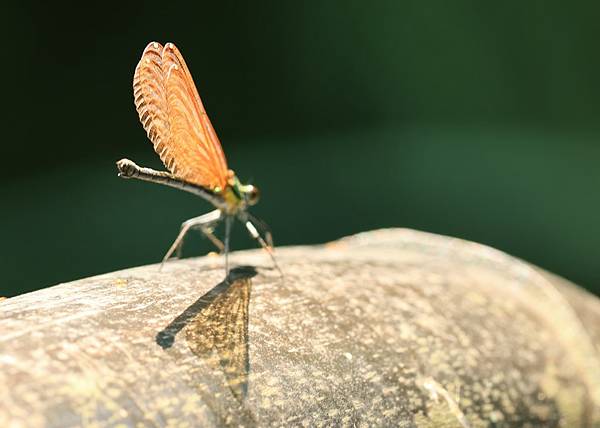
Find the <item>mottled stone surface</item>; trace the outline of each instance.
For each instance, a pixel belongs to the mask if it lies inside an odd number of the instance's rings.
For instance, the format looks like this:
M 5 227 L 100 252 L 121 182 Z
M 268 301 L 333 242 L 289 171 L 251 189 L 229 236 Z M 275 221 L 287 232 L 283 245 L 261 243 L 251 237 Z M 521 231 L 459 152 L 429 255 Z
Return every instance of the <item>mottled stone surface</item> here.
M 488 247 L 464 241 L 408 230 L 384 230 L 357 235 L 322 247 L 279 248 L 277 257 L 286 276 L 282 279 L 265 254 L 258 251 L 233 253 L 233 264 L 246 266 L 235 270 L 230 281 L 222 282 L 222 259 L 209 257 L 168 263 L 161 272 L 157 266 L 140 267 L 60 285 L 0 302 L 0 427 L 11 426 L 248 426 L 561 426 L 600 426 L 600 301 L 566 281 Z

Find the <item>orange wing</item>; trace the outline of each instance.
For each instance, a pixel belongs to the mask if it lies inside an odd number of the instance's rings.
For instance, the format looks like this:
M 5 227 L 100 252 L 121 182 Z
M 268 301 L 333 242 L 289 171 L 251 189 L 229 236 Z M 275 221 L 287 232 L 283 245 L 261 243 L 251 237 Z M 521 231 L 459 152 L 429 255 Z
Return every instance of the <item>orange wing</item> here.
M 210 189 L 225 188 L 229 174 L 224 154 L 219 140 L 205 111 L 189 71 L 178 49 L 171 42 L 163 46 L 156 42 L 151 42 L 146 48 L 135 70 L 133 82 L 135 105 L 143 126 L 157 153 L 168 170 L 176 176 L 184 180 Z

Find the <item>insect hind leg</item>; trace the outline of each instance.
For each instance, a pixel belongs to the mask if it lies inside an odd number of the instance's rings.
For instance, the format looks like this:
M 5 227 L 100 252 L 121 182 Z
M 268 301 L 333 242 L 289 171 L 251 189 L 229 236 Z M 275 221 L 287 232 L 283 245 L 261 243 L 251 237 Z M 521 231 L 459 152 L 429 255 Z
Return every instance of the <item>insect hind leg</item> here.
M 223 243 L 213 234 L 211 228 L 221 220 L 222 214 L 221 210 L 217 209 L 203 215 L 185 221 L 181 226 L 180 232 L 171 246 L 163 258 L 161 265 L 161 268 L 167 260 L 171 257 L 174 252 L 177 252 L 177 257 L 180 256 L 184 240 L 188 232 L 193 229 L 199 229 L 208 237 L 210 241 L 222 251 L 223 251 L 224 247 Z

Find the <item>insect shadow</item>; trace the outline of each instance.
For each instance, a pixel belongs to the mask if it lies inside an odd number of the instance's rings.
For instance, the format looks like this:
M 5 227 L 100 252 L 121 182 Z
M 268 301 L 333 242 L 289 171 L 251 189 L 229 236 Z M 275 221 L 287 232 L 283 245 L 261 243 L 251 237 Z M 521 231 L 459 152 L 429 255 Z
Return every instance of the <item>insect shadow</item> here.
M 252 266 L 239 266 L 231 270 L 226 278 L 198 299 L 191 305 L 187 308 L 162 330 L 156 336 L 156 343 L 164 349 L 170 348 L 174 343 L 176 335 L 202 311 L 208 308 L 219 299 L 220 296 L 227 296 L 229 290 L 239 288 L 234 286 L 240 282 L 248 283 L 249 288 L 249 279 L 257 275 L 256 269 Z M 221 310 L 233 309 L 219 305 Z M 236 303 L 230 299 L 224 299 L 232 303 Z
M 248 315 L 251 287 L 251 278 L 258 274 L 254 267 L 245 266 L 232 269 L 227 278 L 201 297 L 170 323 L 167 327 L 157 334 L 156 341 L 164 350 L 173 345 L 176 335 L 186 326 L 185 336 L 188 347 L 197 357 L 223 372 L 228 385 L 235 397 L 241 401 L 246 397 L 248 384 L 249 360 L 248 321 Z

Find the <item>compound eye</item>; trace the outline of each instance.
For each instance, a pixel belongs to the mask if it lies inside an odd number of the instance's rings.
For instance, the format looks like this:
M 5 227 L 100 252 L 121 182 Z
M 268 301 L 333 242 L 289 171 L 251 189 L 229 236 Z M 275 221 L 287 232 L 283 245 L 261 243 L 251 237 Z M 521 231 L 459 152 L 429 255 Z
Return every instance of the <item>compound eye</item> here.
M 252 186 L 252 187 L 248 193 L 247 199 L 248 205 L 255 205 L 259 200 L 260 196 L 260 192 L 258 188 L 254 186 Z

